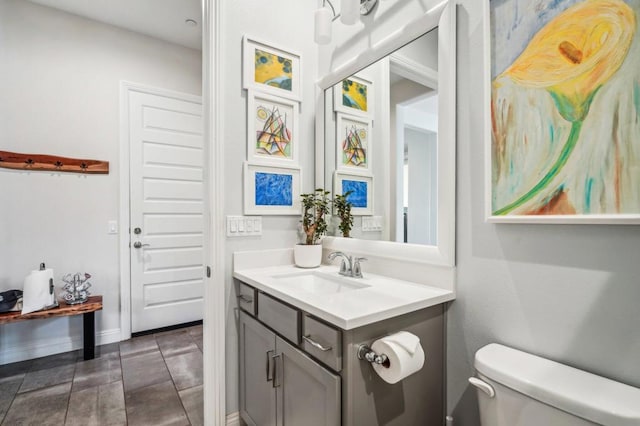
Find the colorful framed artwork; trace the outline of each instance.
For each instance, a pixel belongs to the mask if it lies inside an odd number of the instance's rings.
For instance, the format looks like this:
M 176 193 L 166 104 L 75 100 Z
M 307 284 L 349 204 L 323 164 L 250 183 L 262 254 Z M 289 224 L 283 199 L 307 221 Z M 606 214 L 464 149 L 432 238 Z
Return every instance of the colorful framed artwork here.
M 301 170 L 297 167 L 274 166 L 253 164 L 244 162 L 244 214 L 249 215 L 301 215 L 300 197 L 301 191 Z
M 256 90 L 294 100 L 300 101 L 302 82 L 301 59 L 299 54 L 266 43 L 245 35 L 243 39 L 243 88 Z
M 298 129 L 299 109 L 299 102 L 254 91 L 249 89 L 248 94 L 247 139 L 247 160 L 257 162 L 269 163 L 288 162 L 297 164 L 299 157 Z
M 374 215 L 373 202 L 373 177 L 369 176 L 355 175 L 336 171 L 334 174 L 334 195 L 340 195 L 351 192 L 347 197 L 347 201 L 353 204 L 351 212 L 355 216 Z
M 490 116 L 486 119 L 491 138 L 486 150 L 487 166 L 487 215 L 490 222 L 548 223 L 640 223 L 640 3 L 636 0 L 557 0 L 539 5 L 527 0 L 489 1 L 490 26 L 485 35 L 490 52 L 490 70 L 486 71 L 490 83 Z
M 350 173 L 371 174 L 372 149 L 371 136 L 372 138 L 371 123 L 369 119 L 338 113 L 336 120 L 336 169 Z
M 373 99 L 373 84 L 369 80 L 356 76 L 351 76 L 334 86 L 334 111 L 344 113 L 365 117 L 372 117 Z

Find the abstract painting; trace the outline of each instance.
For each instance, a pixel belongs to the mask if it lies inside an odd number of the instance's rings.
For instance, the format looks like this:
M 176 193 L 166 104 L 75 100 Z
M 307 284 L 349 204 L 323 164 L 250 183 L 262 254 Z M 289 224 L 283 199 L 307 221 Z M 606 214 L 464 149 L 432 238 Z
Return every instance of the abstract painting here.
M 296 100 L 300 100 L 301 77 L 300 56 L 294 53 L 257 40 L 246 35 L 243 40 L 243 88 L 248 89 L 253 89 Z
M 347 197 L 347 202 L 351 203 L 353 207 L 362 208 L 367 208 L 367 182 L 363 181 L 352 180 L 346 179 L 342 179 L 342 194 L 350 193 Z
M 254 81 L 259 83 L 289 91 L 291 91 L 292 85 L 292 59 L 275 54 L 256 48 L 254 51 L 255 68 L 254 73 Z
M 337 169 L 353 172 L 361 172 L 368 173 L 371 169 L 371 122 L 368 120 L 350 116 L 343 114 L 337 114 L 337 122 L 336 129 L 337 135 L 336 140 L 337 144 L 336 149 L 336 153 Z
M 335 111 L 345 113 L 366 117 L 370 116 L 373 96 L 373 88 L 371 82 L 360 77 L 352 76 L 334 86 L 334 107 Z
M 373 215 L 373 176 L 352 175 L 347 173 L 335 172 L 334 177 L 334 195 L 340 195 L 345 194 L 350 191 L 352 192 L 347 196 L 347 201 L 352 203 L 352 215 Z
M 256 172 L 254 176 L 255 180 L 255 202 L 256 206 L 289 206 L 293 205 L 292 192 L 293 175 L 289 174 Z
M 249 90 L 248 96 L 247 145 L 248 159 L 262 162 L 281 161 L 298 162 L 297 134 L 297 125 L 299 113 L 299 103 L 278 97 L 260 93 Z
M 638 28 L 640 16 L 640 0 L 494 0 L 490 2 L 491 72 L 491 132 L 489 217 L 491 221 L 567 223 L 638 223 L 640 219 L 640 42 Z
M 245 161 L 244 168 L 244 215 L 296 215 L 301 213 L 300 204 L 301 173 L 299 168 L 270 166 L 265 165 L 251 164 Z

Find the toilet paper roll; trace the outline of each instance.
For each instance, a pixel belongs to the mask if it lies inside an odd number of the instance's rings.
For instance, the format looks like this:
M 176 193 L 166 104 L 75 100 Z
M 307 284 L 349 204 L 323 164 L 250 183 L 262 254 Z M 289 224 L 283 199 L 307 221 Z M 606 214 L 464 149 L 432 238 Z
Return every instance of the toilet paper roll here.
M 32 271 L 26 278 L 25 276 L 23 291 L 23 304 L 22 315 L 37 311 L 55 304 L 55 292 L 50 292 L 50 285 L 53 281 L 54 274 L 53 269 L 47 269 Z
M 412 354 L 404 347 L 393 341 L 396 338 L 392 335 L 377 340 L 371 345 L 371 349 L 378 354 L 385 354 L 388 358 L 388 363 L 382 364 L 373 364 L 374 371 L 386 382 L 390 384 L 394 384 L 402 380 L 412 374 L 418 371 L 424 366 L 425 356 L 422 346 L 418 343 L 413 354 Z

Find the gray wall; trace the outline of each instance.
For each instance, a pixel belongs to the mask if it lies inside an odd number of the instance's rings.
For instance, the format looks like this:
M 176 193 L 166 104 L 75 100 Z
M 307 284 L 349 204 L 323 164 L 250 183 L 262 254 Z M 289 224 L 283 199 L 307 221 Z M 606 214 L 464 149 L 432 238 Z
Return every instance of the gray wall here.
M 640 226 L 572 225 L 528 225 L 490 224 L 484 222 L 484 158 L 482 128 L 483 101 L 481 95 L 484 47 L 482 40 L 482 2 L 475 0 L 461 0 L 458 9 L 458 47 L 457 263 L 458 270 L 457 295 L 448 312 L 448 406 L 457 426 L 477 424 L 477 406 L 474 393 L 465 381 L 473 372 L 473 353 L 485 344 L 497 342 L 543 356 L 635 386 L 640 387 L 640 320 L 638 305 L 640 298 Z
M 242 173 L 243 163 L 246 159 L 246 133 L 247 99 L 246 91 L 242 89 L 242 37 L 247 34 L 267 43 L 301 54 L 303 72 L 302 81 L 302 103 L 298 130 L 301 154 L 300 163 L 302 169 L 303 191 L 313 191 L 314 150 L 315 84 L 317 51 L 313 39 L 313 12 L 316 6 L 315 2 L 279 0 L 269 1 L 257 0 L 225 1 L 222 7 L 223 42 L 222 61 L 222 123 L 224 138 L 218 142 L 224 144 L 225 171 L 224 215 L 241 215 L 243 211 L 243 180 Z M 226 239 L 225 261 L 226 311 L 226 413 L 238 412 L 238 345 L 236 307 L 236 290 L 233 278 L 232 254 L 236 251 L 282 248 L 291 248 L 297 241 L 298 216 L 263 216 L 262 237 Z

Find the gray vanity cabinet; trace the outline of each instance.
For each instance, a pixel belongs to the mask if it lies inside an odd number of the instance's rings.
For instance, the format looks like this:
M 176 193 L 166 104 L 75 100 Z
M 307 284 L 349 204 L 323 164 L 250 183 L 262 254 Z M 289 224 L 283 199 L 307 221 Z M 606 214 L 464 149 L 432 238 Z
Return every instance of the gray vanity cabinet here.
M 239 336 L 240 340 L 240 404 L 242 417 L 249 426 L 276 426 L 276 394 L 273 385 L 272 369 L 273 357 L 275 353 L 275 345 L 276 335 L 261 324 L 241 311 Z
M 341 388 L 340 377 L 326 369 L 243 311 L 240 311 L 240 409 L 242 418 L 250 425 L 265 426 L 294 426 L 298 425 L 313 426 L 339 426 L 341 422 Z
M 279 356 L 276 367 L 278 415 L 278 426 L 295 426 L 299 425 L 312 426 L 339 426 L 341 422 L 341 398 L 340 377 L 331 373 L 297 349 L 282 339 L 278 337 L 276 345 Z
M 445 345 L 444 304 L 432 306 L 347 330 L 343 330 L 251 286 L 240 283 L 240 414 L 250 426 L 437 426 L 445 423 L 444 396 L 444 349 Z M 419 337 L 425 353 L 425 364 L 419 371 L 394 384 L 389 384 L 377 375 L 370 363 L 358 359 L 357 352 L 361 345 L 371 346 L 376 340 L 403 329 Z

